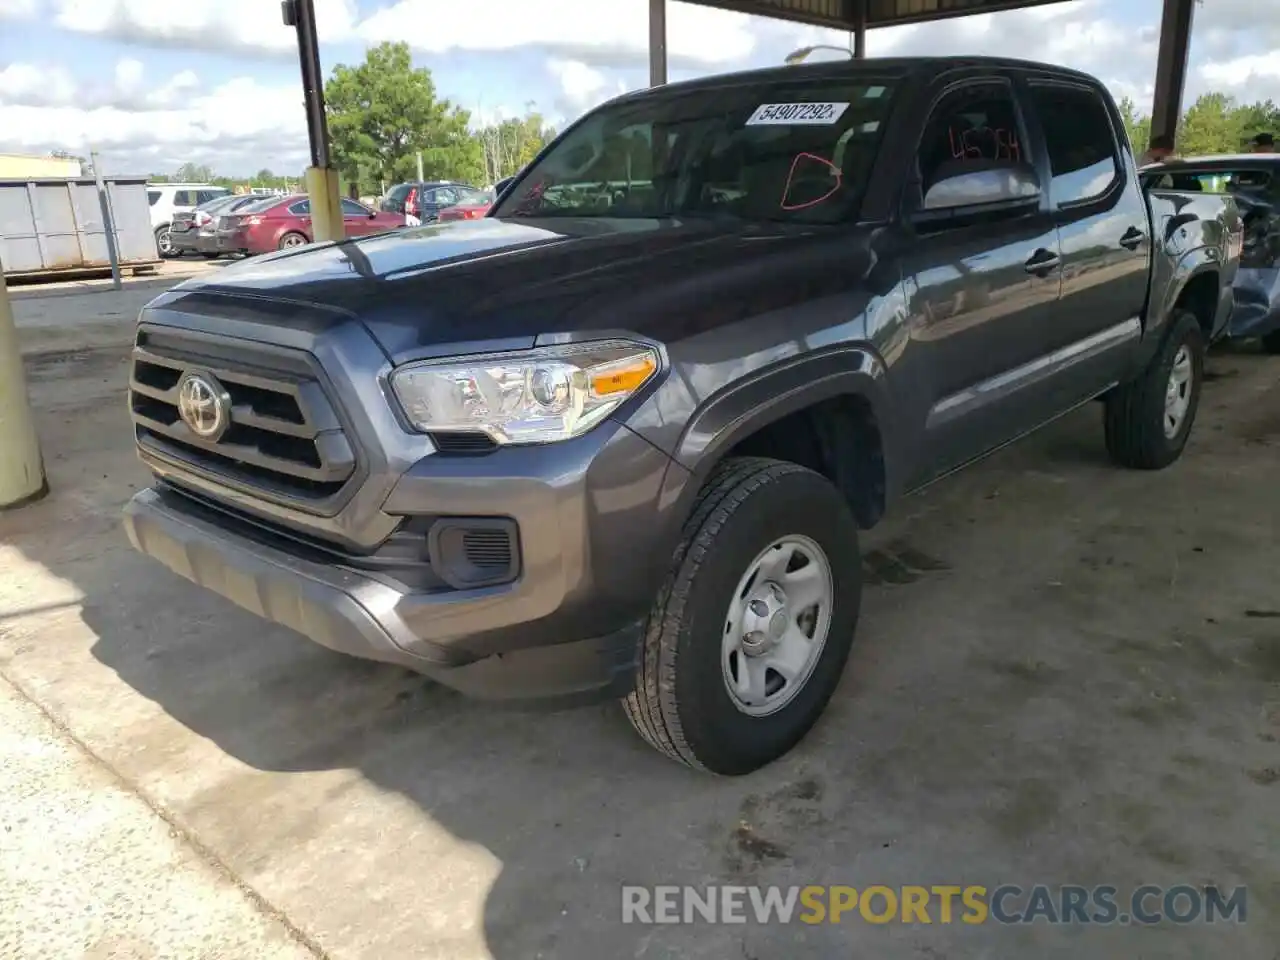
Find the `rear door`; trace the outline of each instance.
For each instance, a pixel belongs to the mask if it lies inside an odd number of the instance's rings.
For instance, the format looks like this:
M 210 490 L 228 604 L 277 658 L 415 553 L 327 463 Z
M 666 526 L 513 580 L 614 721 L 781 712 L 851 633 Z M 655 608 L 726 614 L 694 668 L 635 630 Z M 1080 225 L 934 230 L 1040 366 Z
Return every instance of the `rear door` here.
M 1051 170 L 1047 189 L 1062 254 L 1062 295 L 1054 311 L 1053 322 L 1045 332 L 1046 346 L 1059 357 L 1059 374 L 1055 375 L 1056 402 L 1066 405 L 1090 397 L 1122 377 L 1134 342 L 1140 335 L 1149 279 L 1150 249 L 1149 216 L 1144 195 L 1121 147 L 1124 135 L 1101 92 L 1090 86 L 1058 79 L 1030 77 L 1026 88 L 1033 122 L 1038 120 Z
M 908 412 L 914 422 L 923 424 L 923 445 L 910 485 L 923 483 L 1034 427 L 1049 414 L 1034 375 L 1034 364 L 1041 356 L 1060 291 L 1057 234 L 1047 203 L 995 209 L 922 228 L 913 226 L 902 265 L 911 316 L 909 359 L 904 368 L 915 386 L 909 395 L 921 408 Z M 918 146 L 906 207 L 916 204 L 940 171 L 972 162 L 1021 160 L 1038 166 L 1010 77 L 982 74 L 936 90 Z

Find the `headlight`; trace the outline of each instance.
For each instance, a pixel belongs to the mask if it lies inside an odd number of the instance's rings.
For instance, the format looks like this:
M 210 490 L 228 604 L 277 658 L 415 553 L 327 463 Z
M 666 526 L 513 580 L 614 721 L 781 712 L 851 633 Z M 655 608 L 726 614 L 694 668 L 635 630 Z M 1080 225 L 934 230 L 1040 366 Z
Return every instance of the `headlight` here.
M 658 354 L 650 348 L 626 341 L 606 341 L 514 352 L 478 355 L 409 364 L 394 371 L 389 383 L 413 428 L 423 432 L 484 432 L 499 444 L 544 443 L 578 436 L 600 422 L 653 376 L 659 367 Z

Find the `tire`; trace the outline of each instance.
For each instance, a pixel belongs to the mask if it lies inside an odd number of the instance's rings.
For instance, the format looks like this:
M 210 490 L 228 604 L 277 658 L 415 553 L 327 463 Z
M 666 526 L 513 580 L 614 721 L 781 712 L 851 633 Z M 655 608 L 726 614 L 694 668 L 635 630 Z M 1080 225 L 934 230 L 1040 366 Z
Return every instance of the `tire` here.
M 303 234 L 296 232 L 288 232 L 282 236 L 278 242 L 278 250 L 293 249 L 308 243 L 307 239 Z
M 1264 353 L 1272 355 L 1280 355 L 1280 329 L 1262 337 L 1261 342 L 1262 348 Z
M 796 464 L 760 458 L 731 458 L 718 466 L 702 489 L 646 625 L 634 688 L 623 702 L 624 711 L 640 735 L 657 750 L 689 766 L 722 775 L 745 775 L 783 756 L 803 738 L 822 713 L 840 679 L 852 645 L 861 599 L 861 566 L 857 525 L 845 499 L 827 479 Z M 770 546 L 785 539 L 808 544 L 823 554 L 829 574 L 825 640 L 809 657 L 806 675 L 772 713 L 767 705 L 745 708 L 730 690 L 733 663 L 739 671 L 771 660 L 745 660 L 745 646 L 727 654 L 732 599 L 756 558 L 780 556 Z M 802 611 L 788 611 L 790 615 L 756 623 L 800 623 Z M 816 642 L 823 615 L 819 606 L 813 637 Z M 764 589 L 760 580 L 747 589 Z M 784 573 L 772 578 L 787 583 Z
M 170 236 L 170 230 L 168 226 L 159 228 L 155 232 L 155 236 L 158 253 L 162 259 L 174 259 L 179 255 L 173 246 Z
M 1196 416 L 1203 379 L 1205 340 L 1197 319 L 1190 311 L 1180 310 L 1170 319 L 1170 330 L 1162 346 L 1145 371 L 1134 381 L 1116 389 L 1105 400 L 1104 425 L 1107 449 L 1114 463 L 1132 469 L 1155 470 L 1167 467 L 1180 457 L 1189 437 Z M 1168 402 L 1175 365 L 1186 371 L 1185 406 L 1175 423 Z
M 205 252 L 200 255 L 207 260 L 213 260 L 218 259 L 221 255 L 220 253 L 210 252 Z

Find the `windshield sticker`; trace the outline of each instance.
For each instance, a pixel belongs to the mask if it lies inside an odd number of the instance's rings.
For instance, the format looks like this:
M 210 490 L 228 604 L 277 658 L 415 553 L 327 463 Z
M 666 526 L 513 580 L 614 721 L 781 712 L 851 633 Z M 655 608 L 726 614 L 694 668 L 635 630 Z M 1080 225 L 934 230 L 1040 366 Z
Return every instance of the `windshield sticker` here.
M 840 168 L 826 158 L 802 151 L 794 158 L 785 183 L 779 206 L 783 211 L 799 211 L 819 205 L 835 195 L 841 189 L 843 176 Z M 810 198 L 792 197 L 791 193 L 803 193 L 799 186 L 807 189 Z M 809 168 L 798 178 L 802 164 Z M 825 188 L 825 192 L 813 197 L 811 195 Z M 821 169 L 816 173 L 813 169 L 815 165 Z
M 833 125 L 842 115 L 848 107 L 849 103 L 819 103 L 798 103 L 760 104 L 746 122 L 745 126 L 758 125 Z

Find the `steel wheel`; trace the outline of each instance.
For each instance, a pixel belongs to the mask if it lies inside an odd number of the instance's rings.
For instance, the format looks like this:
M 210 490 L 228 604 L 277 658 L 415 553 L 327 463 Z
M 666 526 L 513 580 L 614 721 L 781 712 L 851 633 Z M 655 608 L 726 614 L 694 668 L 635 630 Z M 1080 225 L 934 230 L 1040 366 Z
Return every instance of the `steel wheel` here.
M 1166 389 L 1163 427 L 1165 436 L 1170 439 L 1177 437 L 1191 404 L 1193 367 L 1190 351 L 1184 344 L 1178 351 L 1172 365 Z
M 764 717 L 781 710 L 803 689 L 820 657 L 830 629 L 833 594 L 831 564 L 822 548 L 812 539 L 799 535 L 783 538 L 759 553 L 739 582 L 725 620 L 721 659 L 724 682 L 736 709 L 749 716 Z

